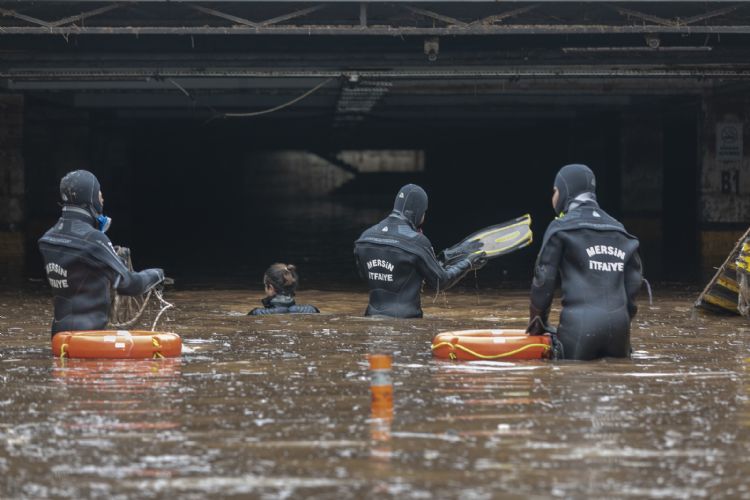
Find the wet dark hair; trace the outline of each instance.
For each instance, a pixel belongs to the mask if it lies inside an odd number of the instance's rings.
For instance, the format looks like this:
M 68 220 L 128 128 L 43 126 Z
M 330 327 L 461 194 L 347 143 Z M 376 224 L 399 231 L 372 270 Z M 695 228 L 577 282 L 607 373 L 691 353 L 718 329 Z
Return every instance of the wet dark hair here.
M 266 286 L 271 285 L 277 293 L 280 293 L 285 295 L 294 296 L 298 283 L 298 275 L 295 266 L 291 264 L 275 263 L 266 270 L 263 280 Z

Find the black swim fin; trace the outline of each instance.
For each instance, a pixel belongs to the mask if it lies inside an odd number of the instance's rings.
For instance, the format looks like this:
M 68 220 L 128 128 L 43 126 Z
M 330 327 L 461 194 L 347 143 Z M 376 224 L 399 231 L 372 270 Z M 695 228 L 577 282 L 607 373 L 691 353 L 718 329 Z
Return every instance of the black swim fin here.
M 457 244 L 441 252 L 440 257 L 444 264 L 451 265 L 473 253 L 485 252 L 487 260 L 501 256 L 532 244 L 533 236 L 531 229 L 531 216 L 527 214 L 516 219 L 485 228 L 472 234 Z

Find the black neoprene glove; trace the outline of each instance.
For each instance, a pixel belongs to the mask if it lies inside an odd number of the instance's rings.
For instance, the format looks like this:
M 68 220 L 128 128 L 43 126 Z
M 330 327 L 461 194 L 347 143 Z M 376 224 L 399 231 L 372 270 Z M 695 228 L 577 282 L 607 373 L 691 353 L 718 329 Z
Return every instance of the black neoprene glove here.
M 484 243 L 475 239 L 471 241 L 463 242 L 443 250 L 440 255 L 440 259 L 443 263 L 448 265 L 454 263 L 458 260 L 465 258 L 469 258 L 484 247 Z
M 526 333 L 533 335 L 541 335 L 548 334 L 557 335 L 557 329 L 556 327 L 545 322 L 539 314 L 537 314 L 532 317 L 526 330 Z M 536 312 L 532 305 L 532 315 Z
M 485 266 L 487 262 L 486 253 L 482 252 L 480 253 L 472 253 L 468 255 L 467 259 L 471 264 L 471 270 L 478 270 Z
M 542 320 L 539 316 L 535 316 L 529 323 L 525 332 L 530 335 L 543 335 L 545 332 L 544 322 Z
M 153 268 L 143 271 L 147 273 L 148 273 L 149 277 L 153 279 L 154 279 L 157 284 L 163 282 L 165 278 L 165 274 L 163 269 L 159 268 Z

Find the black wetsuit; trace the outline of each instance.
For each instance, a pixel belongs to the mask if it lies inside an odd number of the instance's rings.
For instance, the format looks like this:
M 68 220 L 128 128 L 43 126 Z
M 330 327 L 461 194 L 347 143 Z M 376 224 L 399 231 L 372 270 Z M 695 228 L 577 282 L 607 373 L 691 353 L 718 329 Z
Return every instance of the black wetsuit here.
M 641 262 L 638 253 L 639 241 L 627 232 L 623 225 L 603 211 L 595 201 L 586 201 L 573 209 L 563 217 L 552 222 L 545 233 L 542 247 L 537 260 L 532 288 L 529 333 L 541 333 L 547 323 L 557 277 L 561 276 L 562 306 L 558 336 L 563 346 L 565 359 L 589 360 L 604 357 L 628 357 L 630 353 L 630 323 L 637 311 L 635 300 L 642 283 Z
M 464 259 L 451 266 L 445 267 L 438 261 L 428 238 L 416 230 L 413 224 L 403 216 L 395 212 L 381 222 L 365 231 L 355 243 L 355 255 L 359 273 L 369 286 L 369 302 L 365 315 L 381 315 L 402 318 L 422 318 L 421 299 L 420 295 L 423 281 L 436 290 L 444 290 L 458 282 L 471 268 L 472 264 L 470 260 Z
M 256 316 L 261 315 L 284 314 L 313 314 L 321 312 L 317 307 L 310 305 L 297 305 L 293 297 L 288 295 L 278 294 L 272 297 L 267 297 L 262 300 L 264 308 L 255 308 L 247 314 Z
M 114 285 L 118 293 L 125 295 L 141 295 L 163 280 L 163 271 L 155 269 L 136 272 L 130 272 L 117 255 L 108 237 L 94 227 L 94 219 L 86 210 L 76 207 L 65 206 L 61 219 L 39 240 L 39 247 L 44 259 L 47 278 L 54 291 L 54 319 L 52 325 L 52 334 L 62 331 L 99 330 L 106 328 L 110 306 L 110 288 Z

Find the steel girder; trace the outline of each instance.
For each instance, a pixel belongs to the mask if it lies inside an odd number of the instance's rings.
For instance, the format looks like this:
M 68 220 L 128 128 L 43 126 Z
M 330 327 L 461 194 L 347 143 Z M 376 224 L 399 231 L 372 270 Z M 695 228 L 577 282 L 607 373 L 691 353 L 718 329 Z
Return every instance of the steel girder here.
M 313 3 L 257 1 L 200 1 L 186 0 L 175 2 L 118 0 L 114 2 L 72 1 L 6 1 L 0 1 L 0 35 L 227 35 L 368 35 L 372 36 L 511 35 L 702 34 L 750 34 L 750 2 L 714 3 L 656 1 L 628 2 L 553 2 L 549 1 L 501 3 L 484 1 L 443 2 L 438 0 L 401 2 L 342 2 L 334 0 Z

